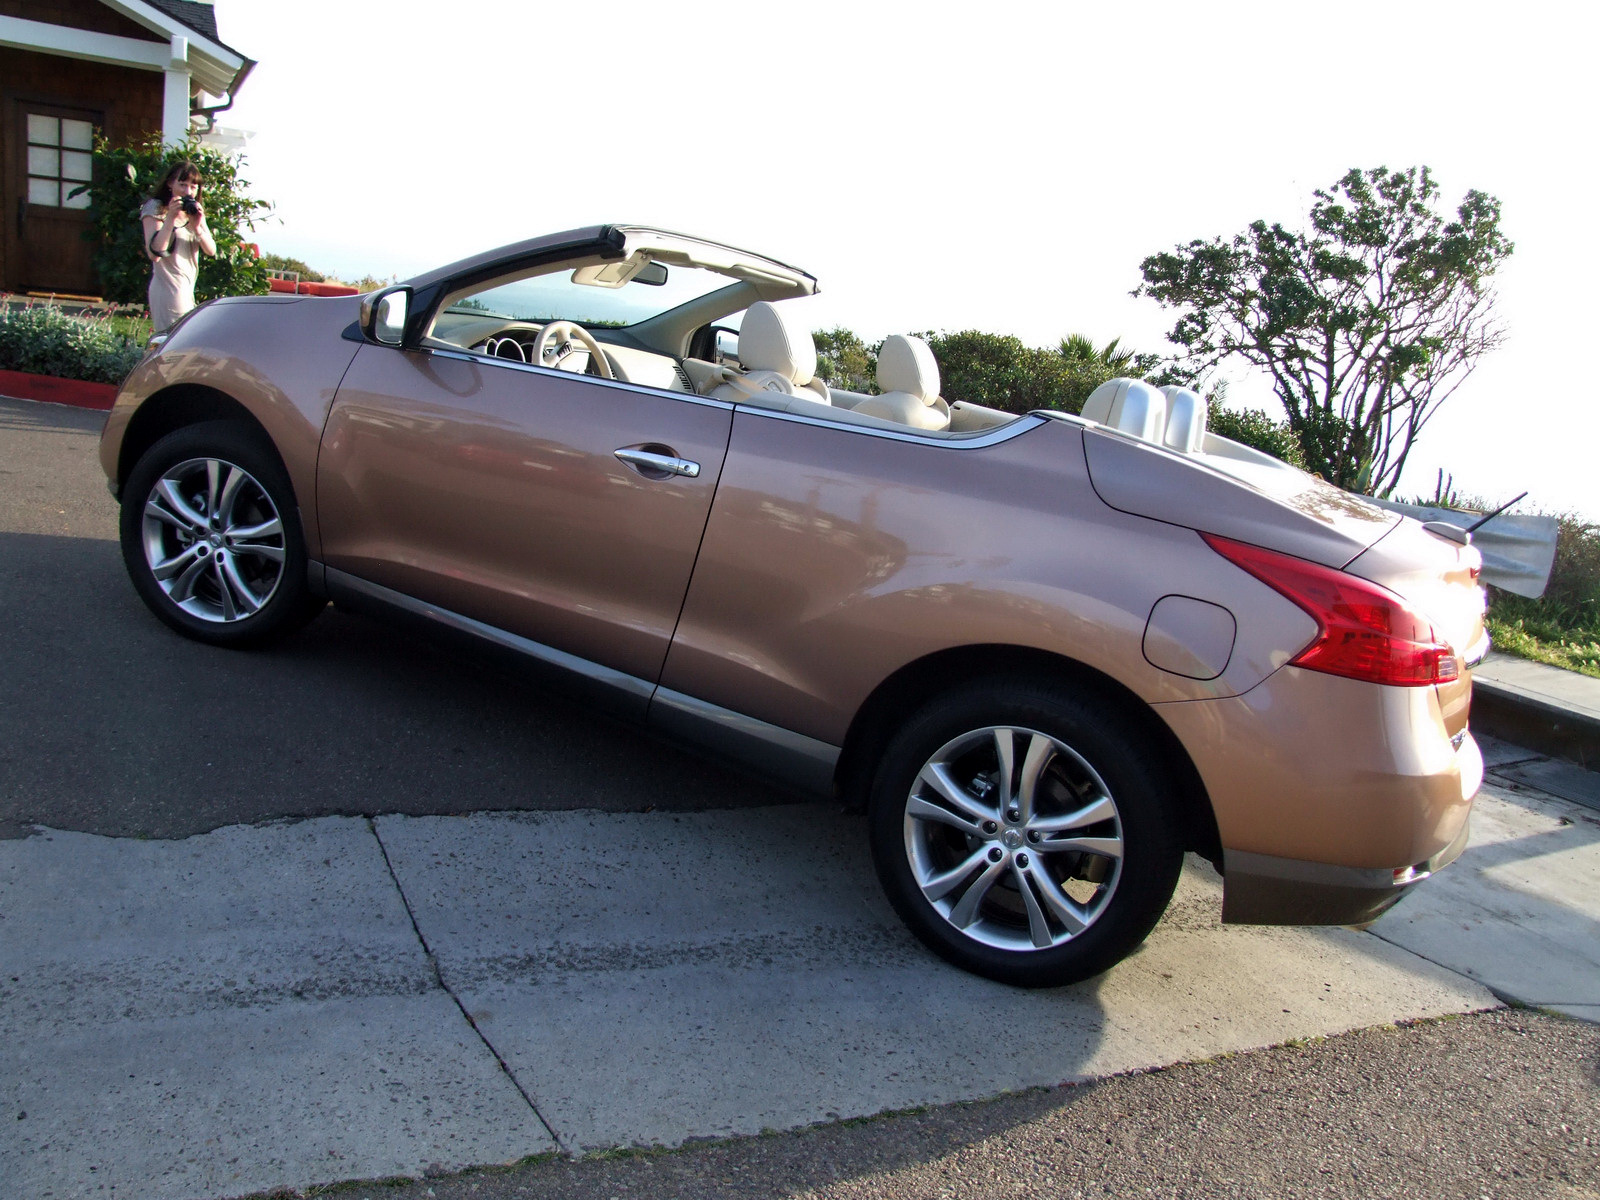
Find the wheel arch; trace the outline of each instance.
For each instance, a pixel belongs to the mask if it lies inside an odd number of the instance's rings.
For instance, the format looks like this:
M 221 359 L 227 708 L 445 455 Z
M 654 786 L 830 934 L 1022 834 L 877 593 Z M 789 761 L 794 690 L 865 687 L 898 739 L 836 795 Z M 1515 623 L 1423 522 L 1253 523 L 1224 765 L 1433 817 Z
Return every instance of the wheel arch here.
M 147 451 L 162 438 L 179 429 L 203 422 L 219 420 L 235 421 L 248 426 L 260 436 L 283 468 L 282 456 L 262 423 L 245 405 L 220 390 L 202 384 L 184 383 L 168 387 L 146 399 L 133 414 L 123 435 L 118 454 L 116 485 L 120 493 L 134 467 Z
M 834 777 L 839 794 L 850 808 L 864 808 L 871 783 L 872 766 L 903 717 L 937 694 L 995 679 L 1038 678 L 1094 692 L 1105 703 L 1115 707 L 1148 734 L 1161 762 L 1177 786 L 1184 820 L 1184 846 L 1219 864 L 1222 858 L 1220 835 L 1209 795 L 1193 762 L 1176 735 L 1149 705 L 1117 680 L 1077 660 L 1036 648 L 999 644 L 980 644 L 941 650 L 904 665 L 879 684 L 860 707 L 847 732 Z

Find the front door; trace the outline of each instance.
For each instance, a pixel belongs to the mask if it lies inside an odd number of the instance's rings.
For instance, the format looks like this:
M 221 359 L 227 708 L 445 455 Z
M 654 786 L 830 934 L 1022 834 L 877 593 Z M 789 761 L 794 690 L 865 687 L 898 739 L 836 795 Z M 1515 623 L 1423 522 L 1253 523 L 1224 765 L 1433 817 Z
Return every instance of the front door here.
M 94 127 L 103 119 L 97 111 L 14 99 L 7 107 L 9 159 L 5 165 L 4 216 L 6 224 L 6 278 L 0 282 L 8 290 L 94 296 L 100 291 L 92 263 L 92 246 L 85 236 L 91 225 L 88 194 L 72 192 L 90 180 Z
M 626 385 L 481 355 L 362 346 L 340 386 L 326 427 L 318 465 L 317 511 L 325 565 L 648 682 L 656 682 L 677 621 L 726 451 L 731 427 L 732 406 L 693 396 Z M 671 474 L 637 461 L 641 451 L 697 463 L 697 474 Z

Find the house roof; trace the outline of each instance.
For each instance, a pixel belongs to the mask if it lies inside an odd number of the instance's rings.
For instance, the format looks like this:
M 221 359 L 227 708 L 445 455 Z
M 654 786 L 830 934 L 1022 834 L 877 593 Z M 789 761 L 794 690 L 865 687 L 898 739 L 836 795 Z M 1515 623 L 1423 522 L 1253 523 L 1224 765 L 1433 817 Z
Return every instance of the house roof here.
M 190 44 L 190 65 L 196 82 L 208 93 L 218 96 L 230 94 L 254 64 L 248 57 L 219 39 L 213 4 L 200 0 L 100 0 L 104 4 L 137 22 L 164 40 L 168 36 L 186 36 Z
M 218 32 L 213 4 L 196 0 L 145 0 L 151 6 L 180 22 L 209 39 L 222 44 Z

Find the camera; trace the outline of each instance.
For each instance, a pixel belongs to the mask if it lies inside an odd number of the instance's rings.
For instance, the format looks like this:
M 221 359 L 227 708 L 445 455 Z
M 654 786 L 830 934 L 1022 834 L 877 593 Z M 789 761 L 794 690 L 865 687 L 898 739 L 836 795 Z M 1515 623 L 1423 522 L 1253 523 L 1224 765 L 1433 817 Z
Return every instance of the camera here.
M 180 197 L 180 205 L 183 212 L 191 216 L 198 215 L 199 211 L 199 206 L 196 200 L 191 197 Z

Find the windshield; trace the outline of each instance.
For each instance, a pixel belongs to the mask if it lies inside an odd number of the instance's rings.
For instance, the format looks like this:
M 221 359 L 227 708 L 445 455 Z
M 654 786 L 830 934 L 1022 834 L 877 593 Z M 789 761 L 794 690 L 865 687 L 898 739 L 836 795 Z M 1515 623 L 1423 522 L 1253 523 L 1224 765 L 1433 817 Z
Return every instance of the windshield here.
M 737 282 L 727 276 L 699 268 L 680 266 L 654 268 L 666 276 L 664 282 L 652 284 L 634 280 L 615 288 L 574 283 L 572 270 L 531 277 L 478 292 L 453 302 L 445 311 L 451 313 L 492 316 L 541 323 L 553 320 L 569 320 L 591 326 L 621 327 L 635 324 Z

